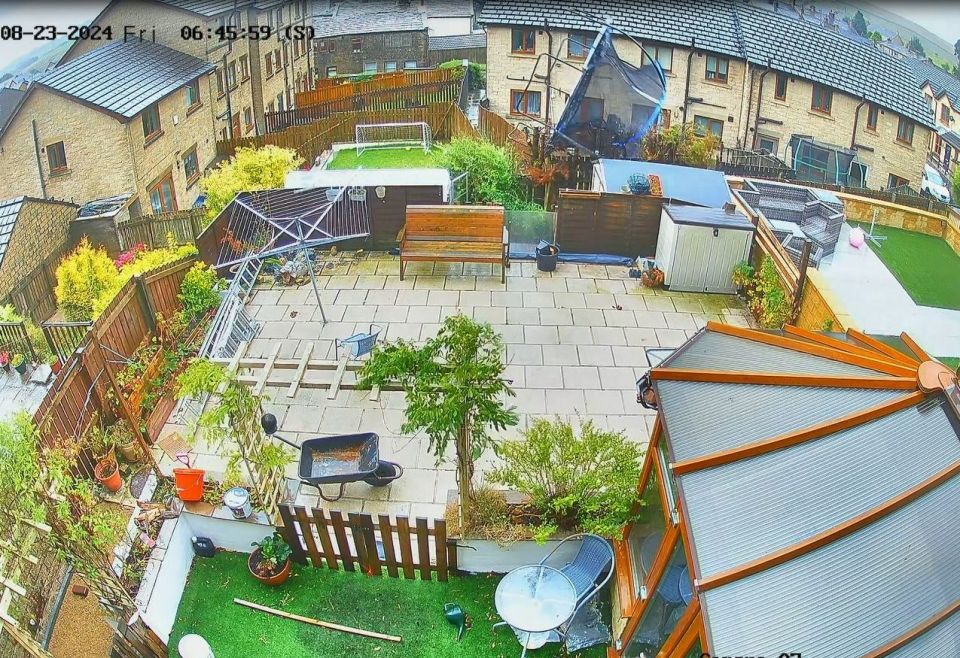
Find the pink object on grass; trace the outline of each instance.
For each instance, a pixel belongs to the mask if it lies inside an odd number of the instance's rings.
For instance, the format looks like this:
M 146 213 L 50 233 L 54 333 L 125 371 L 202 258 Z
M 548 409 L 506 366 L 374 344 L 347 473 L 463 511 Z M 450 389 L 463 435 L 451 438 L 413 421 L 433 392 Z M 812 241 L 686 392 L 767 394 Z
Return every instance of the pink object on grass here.
M 865 243 L 865 235 L 863 229 L 856 227 L 849 232 L 849 244 L 855 248 L 860 249 Z

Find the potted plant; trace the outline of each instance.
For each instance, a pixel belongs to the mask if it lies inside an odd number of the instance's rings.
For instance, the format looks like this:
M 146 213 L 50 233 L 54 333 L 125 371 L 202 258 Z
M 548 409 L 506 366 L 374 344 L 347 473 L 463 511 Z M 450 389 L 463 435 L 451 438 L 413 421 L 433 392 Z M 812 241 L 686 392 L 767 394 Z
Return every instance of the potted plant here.
M 258 542 L 253 542 L 252 546 L 256 547 L 248 559 L 248 567 L 251 574 L 258 580 L 266 585 L 277 586 L 283 583 L 289 578 L 291 571 L 291 559 L 292 549 L 277 532 Z
M 10 368 L 11 354 L 7 351 L 0 351 L 0 366 L 5 371 L 9 372 Z
M 16 371 L 21 375 L 25 374 L 27 366 L 26 360 L 25 356 L 21 353 L 17 353 L 13 355 L 11 360 L 11 364 Z
M 127 462 L 133 464 L 141 462 L 143 458 L 142 451 L 138 441 L 129 424 L 125 421 L 121 420 L 109 428 L 109 431 L 112 436 L 114 445 L 122 458 Z
M 754 284 L 755 268 L 746 261 L 742 261 L 735 266 L 732 276 L 732 280 L 737 289 L 738 296 L 742 299 L 746 299 L 750 286 Z
M 90 449 L 96 462 L 94 470 L 94 475 L 99 482 L 112 492 L 119 491 L 123 484 L 115 452 L 116 448 L 116 437 L 112 431 L 105 430 L 97 424 L 94 424 L 90 432 L 89 439 Z
M 101 484 L 111 492 L 117 492 L 123 487 L 123 480 L 119 470 L 119 465 L 115 457 L 111 458 L 108 457 L 99 461 L 94 470 L 94 475 Z

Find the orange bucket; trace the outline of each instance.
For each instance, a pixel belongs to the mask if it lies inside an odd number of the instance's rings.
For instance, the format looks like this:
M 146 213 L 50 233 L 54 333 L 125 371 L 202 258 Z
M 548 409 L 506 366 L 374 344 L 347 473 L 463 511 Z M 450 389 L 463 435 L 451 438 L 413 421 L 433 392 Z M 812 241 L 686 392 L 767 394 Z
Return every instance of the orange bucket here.
M 180 499 L 185 502 L 196 502 L 202 500 L 204 487 L 205 474 L 205 470 L 190 468 L 178 468 L 173 470 L 177 493 Z

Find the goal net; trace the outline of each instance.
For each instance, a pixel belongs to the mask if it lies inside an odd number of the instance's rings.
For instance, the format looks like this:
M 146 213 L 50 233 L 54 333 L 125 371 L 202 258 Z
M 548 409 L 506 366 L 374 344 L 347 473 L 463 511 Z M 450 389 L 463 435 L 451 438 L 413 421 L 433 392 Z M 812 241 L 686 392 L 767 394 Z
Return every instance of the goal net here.
M 425 122 L 401 123 L 361 124 L 356 126 L 355 135 L 357 154 L 362 154 L 364 150 L 415 146 L 420 146 L 427 152 L 432 146 L 432 136 L 430 126 Z

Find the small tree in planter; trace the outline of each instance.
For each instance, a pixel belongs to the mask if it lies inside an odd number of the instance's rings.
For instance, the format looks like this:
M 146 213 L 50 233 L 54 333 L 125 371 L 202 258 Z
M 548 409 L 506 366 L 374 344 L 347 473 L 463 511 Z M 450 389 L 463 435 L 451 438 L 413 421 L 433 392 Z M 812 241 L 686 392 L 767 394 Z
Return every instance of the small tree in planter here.
M 213 404 L 200 416 L 190 438 L 196 438 L 199 433 L 218 450 L 228 446 L 229 477 L 236 479 L 240 462 L 245 464 L 250 481 L 270 516 L 276 518 L 282 491 L 267 490 L 267 481 L 283 487 L 283 470 L 294 458 L 286 448 L 270 441 L 263 433 L 260 424 L 262 412 L 260 397 L 256 395 L 232 373 L 222 366 L 205 359 L 197 359 L 179 377 L 179 397 L 197 398 L 208 395 L 218 397 L 218 403 Z
M 463 315 L 447 317 L 436 337 L 419 347 L 402 340 L 377 348 L 360 372 L 360 387 L 400 384 L 407 396 L 406 419 L 402 429 L 406 433 L 424 431 L 429 438 L 431 450 L 438 460 L 442 459 L 451 443 L 455 445 L 461 513 L 470 505 L 475 460 L 488 448 L 495 447 L 495 441 L 490 432 L 518 424 L 518 418 L 512 407 L 505 407 L 504 399 L 515 394 L 504 380 L 503 341 L 490 325 L 478 323 Z
M 539 418 L 524 434 L 524 440 L 504 442 L 499 449 L 505 464 L 487 476 L 491 482 L 505 485 L 530 496 L 530 502 L 542 515 L 543 522 L 537 533 L 538 539 L 546 539 L 558 531 L 585 531 L 608 537 L 618 536 L 629 521 L 638 498 L 637 485 L 640 479 L 642 450 L 621 433 L 599 430 L 590 422 L 583 423 L 578 434 L 571 424 L 558 419 L 552 422 Z

